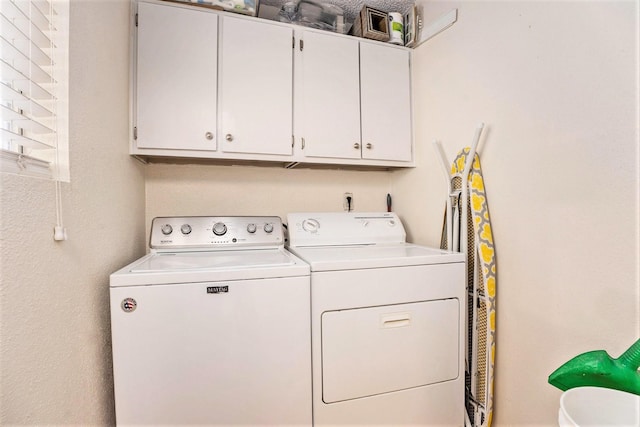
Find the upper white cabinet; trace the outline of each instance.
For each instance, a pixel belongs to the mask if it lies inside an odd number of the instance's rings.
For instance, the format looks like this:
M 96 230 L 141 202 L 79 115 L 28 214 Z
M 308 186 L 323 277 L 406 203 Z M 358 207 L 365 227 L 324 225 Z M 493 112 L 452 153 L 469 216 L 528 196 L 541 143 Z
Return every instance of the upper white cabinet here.
M 303 31 L 300 58 L 302 72 L 295 86 L 300 89 L 302 106 L 298 119 L 302 124 L 297 131 L 302 140 L 302 156 L 317 161 L 323 157 L 327 162 L 338 163 L 337 159 L 360 159 L 350 164 L 373 164 L 377 162 L 411 162 L 413 149 L 412 138 L 410 61 L 408 50 L 378 43 L 317 32 Z
M 139 0 L 133 41 L 132 136 L 131 153 L 135 155 L 273 161 L 285 163 L 325 163 L 364 166 L 413 166 L 409 50 L 347 36 L 184 5 L 153 0 Z
M 412 128 L 410 71 L 409 52 L 403 49 L 396 49 L 374 43 L 360 42 L 361 123 L 362 127 L 362 157 L 366 159 L 404 161 L 412 161 Z
M 360 101 L 358 40 L 312 32 L 304 31 L 301 53 L 301 65 L 302 71 L 298 87 L 301 92 L 300 137 L 304 139 L 303 151 L 305 156 L 353 159 L 360 159 Z
M 293 119 L 293 29 L 288 27 L 224 16 L 221 23 L 219 95 L 221 145 L 223 152 L 284 155 L 292 155 Z
M 140 2 L 138 8 L 137 46 L 135 82 L 135 114 L 134 135 L 137 148 L 148 149 L 216 150 L 217 82 L 217 57 L 218 15 L 194 10 Z

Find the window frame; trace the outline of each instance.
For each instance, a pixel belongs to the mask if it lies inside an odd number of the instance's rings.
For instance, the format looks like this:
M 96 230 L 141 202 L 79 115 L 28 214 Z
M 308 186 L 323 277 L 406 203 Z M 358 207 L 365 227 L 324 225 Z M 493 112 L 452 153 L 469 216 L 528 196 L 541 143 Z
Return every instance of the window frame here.
M 47 53 L 52 60 L 52 64 L 47 71 L 52 77 L 52 83 L 48 89 L 54 95 L 47 107 L 52 113 L 49 123 L 53 132 L 51 134 L 51 148 L 34 148 L 24 147 L 17 143 L 3 142 L 0 146 L 0 172 L 40 178 L 46 178 L 66 182 L 70 182 L 69 151 L 69 5 L 70 0 L 2 0 L 8 10 L 13 7 L 22 10 L 26 9 L 15 5 L 21 4 L 34 8 L 51 7 L 54 11 L 53 16 L 49 15 L 54 31 L 49 31 L 47 35 L 53 43 Z M 15 121 L 7 116 L 12 113 L 7 109 L 3 110 L 2 126 L 10 125 Z M 2 99 L 2 103 L 15 111 L 11 99 Z M 11 60 L 3 55 L 3 62 L 13 69 Z M 27 22 L 33 22 L 32 13 L 23 15 Z M 5 18 L 3 13 L 2 19 L 13 23 L 10 17 Z M 3 36 L 3 44 L 10 43 Z M 25 55 L 30 61 L 34 55 Z M 32 29 L 30 34 L 22 34 L 32 38 Z M 12 39 L 10 44 L 14 44 L 18 39 Z M 5 86 L 14 89 L 10 84 Z M 37 99 L 31 97 L 27 95 L 28 99 Z

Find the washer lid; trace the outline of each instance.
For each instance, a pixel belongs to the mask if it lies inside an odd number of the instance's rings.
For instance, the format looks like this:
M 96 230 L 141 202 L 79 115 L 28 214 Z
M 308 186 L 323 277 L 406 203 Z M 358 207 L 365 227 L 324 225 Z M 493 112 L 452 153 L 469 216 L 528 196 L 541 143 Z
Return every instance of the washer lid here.
M 311 271 L 330 271 L 356 269 L 377 268 L 407 266 L 464 262 L 464 254 L 460 253 L 406 243 L 387 245 L 361 245 L 310 247 L 290 247 L 289 250 L 311 265 Z
M 204 281 L 238 280 L 309 275 L 309 266 L 280 247 L 272 249 L 195 252 L 156 252 L 148 254 L 111 275 L 111 286 L 146 285 L 155 284 L 199 282 Z
M 296 262 L 287 254 L 279 250 L 248 250 L 246 251 L 189 252 L 158 253 L 137 264 L 129 271 L 133 273 L 160 272 L 191 270 L 237 269 L 248 268 L 284 266 L 292 265 Z

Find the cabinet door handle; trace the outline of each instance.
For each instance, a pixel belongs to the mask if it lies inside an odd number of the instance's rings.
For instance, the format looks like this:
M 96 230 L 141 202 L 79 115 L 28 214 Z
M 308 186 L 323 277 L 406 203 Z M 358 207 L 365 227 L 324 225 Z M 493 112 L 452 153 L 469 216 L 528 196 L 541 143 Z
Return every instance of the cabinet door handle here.
M 366 146 L 367 149 L 372 149 L 373 145 L 371 143 L 367 143 Z
M 214 136 L 212 132 L 206 132 L 205 136 L 207 140 L 212 140 Z
M 226 134 L 225 138 L 227 142 L 232 142 L 234 138 L 233 137 L 231 134 Z
M 359 143 L 355 143 L 353 147 L 356 149 L 360 149 L 360 145 Z

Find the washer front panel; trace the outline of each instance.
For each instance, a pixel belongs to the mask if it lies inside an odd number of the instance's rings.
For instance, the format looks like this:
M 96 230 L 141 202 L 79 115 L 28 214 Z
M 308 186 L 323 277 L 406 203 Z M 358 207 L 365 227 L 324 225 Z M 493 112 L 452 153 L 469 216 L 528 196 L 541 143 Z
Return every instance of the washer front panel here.
M 210 425 L 243 426 L 275 425 L 311 426 L 311 382 L 309 310 L 309 280 L 307 276 L 225 282 L 181 283 L 153 286 L 119 287 L 110 290 L 116 416 L 118 425 Z

